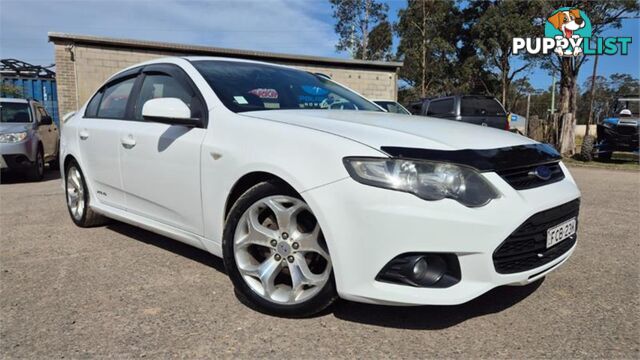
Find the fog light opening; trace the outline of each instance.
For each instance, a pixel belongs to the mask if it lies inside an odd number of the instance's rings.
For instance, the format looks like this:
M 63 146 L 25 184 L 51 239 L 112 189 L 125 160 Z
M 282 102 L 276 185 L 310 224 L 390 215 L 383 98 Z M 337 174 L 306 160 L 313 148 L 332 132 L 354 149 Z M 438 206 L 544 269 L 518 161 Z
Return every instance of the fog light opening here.
M 459 263 L 456 254 L 432 253 L 408 253 L 397 256 L 384 267 L 377 276 L 375 280 L 386 282 L 408 285 L 416 287 L 426 287 L 443 288 L 451 286 L 459 282 L 461 277 Z

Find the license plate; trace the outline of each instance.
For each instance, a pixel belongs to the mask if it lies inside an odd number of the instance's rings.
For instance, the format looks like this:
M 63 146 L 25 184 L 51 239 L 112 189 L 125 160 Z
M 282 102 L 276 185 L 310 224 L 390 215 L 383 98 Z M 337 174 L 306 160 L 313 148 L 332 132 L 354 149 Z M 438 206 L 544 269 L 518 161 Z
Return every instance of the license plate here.
M 571 219 L 551 228 L 547 230 L 547 248 L 551 247 L 575 234 L 576 230 L 576 217 Z

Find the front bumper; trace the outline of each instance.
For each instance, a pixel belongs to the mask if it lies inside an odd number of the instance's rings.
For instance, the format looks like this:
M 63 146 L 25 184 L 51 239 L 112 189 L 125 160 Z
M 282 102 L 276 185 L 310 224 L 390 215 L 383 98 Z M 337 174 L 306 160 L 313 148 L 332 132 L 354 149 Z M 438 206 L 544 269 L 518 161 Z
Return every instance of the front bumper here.
M 516 191 L 496 173 L 483 174 L 501 193 L 502 197 L 481 208 L 468 208 L 450 199 L 431 202 L 420 199 L 410 194 L 377 188 L 360 184 L 349 178 L 302 193 L 305 200 L 309 203 L 322 227 L 331 254 L 338 294 L 345 299 L 370 303 L 404 305 L 451 305 L 464 303 L 498 286 L 505 285 L 523 285 L 536 281 L 564 262 L 574 252 L 574 246 L 557 258 L 538 267 L 522 272 L 503 274 L 496 272 L 493 259 L 494 252 L 518 227 L 535 214 L 580 198 L 580 192 L 565 166 L 561 165 L 566 177 L 561 181 L 528 190 Z M 449 288 L 421 288 L 376 281 L 376 275 L 396 255 L 413 252 L 452 253 L 458 257 L 462 280 Z
M 37 149 L 37 145 L 29 138 L 23 141 L 15 143 L 0 143 L 0 168 L 4 170 L 5 169 L 17 170 L 29 168 L 35 160 L 35 157 Z

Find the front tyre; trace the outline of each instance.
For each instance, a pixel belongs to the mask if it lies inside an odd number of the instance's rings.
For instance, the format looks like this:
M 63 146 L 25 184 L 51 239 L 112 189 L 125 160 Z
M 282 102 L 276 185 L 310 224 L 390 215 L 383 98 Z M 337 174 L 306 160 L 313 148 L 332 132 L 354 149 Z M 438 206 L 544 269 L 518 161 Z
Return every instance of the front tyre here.
M 291 317 L 303 317 L 312 315 L 321 311 L 330 305 L 337 298 L 332 272 L 331 260 L 319 225 L 309 206 L 304 202 L 296 192 L 280 182 L 270 181 L 256 185 L 243 194 L 234 205 L 227 219 L 223 237 L 223 249 L 225 266 L 237 292 L 241 300 L 257 310 L 276 315 Z
M 65 181 L 65 186 L 68 211 L 74 223 L 80 227 L 92 227 L 105 223 L 106 219 L 92 210 L 89 205 L 89 193 L 84 176 L 77 163 L 72 161 L 67 167 L 65 171 L 66 176 Z
M 39 146 L 36 153 L 36 157 L 34 162 L 28 170 L 28 176 L 31 181 L 41 181 L 44 176 L 44 157 L 42 147 Z

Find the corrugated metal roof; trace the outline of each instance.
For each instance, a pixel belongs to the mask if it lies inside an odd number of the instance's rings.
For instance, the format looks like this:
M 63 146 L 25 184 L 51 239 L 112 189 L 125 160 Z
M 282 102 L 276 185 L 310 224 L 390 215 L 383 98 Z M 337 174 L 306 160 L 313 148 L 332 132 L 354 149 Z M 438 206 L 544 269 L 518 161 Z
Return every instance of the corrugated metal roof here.
M 98 45 L 108 47 L 151 50 L 199 55 L 234 57 L 257 60 L 283 62 L 314 65 L 329 65 L 352 68 L 375 68 L 388 71 L 395 71 L 402 66 L 402 62 L 371 61 L 350 59 L 346 59 L 277 53 L 258 51 L 224 48 L 174 43 L 104 37 L 64 33 L 48 32 L 50 42 L 70 42 L 80 44 Z

